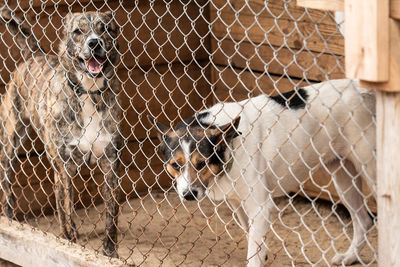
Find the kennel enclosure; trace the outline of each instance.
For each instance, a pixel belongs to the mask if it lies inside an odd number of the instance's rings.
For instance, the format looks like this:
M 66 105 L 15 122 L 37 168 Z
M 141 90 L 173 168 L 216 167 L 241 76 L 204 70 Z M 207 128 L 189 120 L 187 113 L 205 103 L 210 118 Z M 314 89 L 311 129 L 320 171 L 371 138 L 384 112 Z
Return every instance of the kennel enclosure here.
M 124 113 L 123 128 L 124 148 L 121 158 L 123 174 L 119 181 L 122 189 L 121 209 L 131 215 L 120 218 L 120 246 L 125 248 L 120 257 L 123 264 L 145 264 L 155 254 L 159 264 L 180 264 L 197 263 L 222 265 L 231 263 L 233 253 L 241 251 L 246 239 L 245 235 L 234 229 L 237 238 L 222 233 L 224 228 L 236 227 L 234 220 L 229 220 L 229 209 L 225 208 L 225 218 L 216 223 L 220 216 L 210 204 L 190 206 L 168 196 L 174 194 L 173 181 L 165 172 L 157 147 L 159 142 L 154 131 L 146 119 L 147 113 L 168 125 L 172 125 L 217 102 L 238 101 L 264 93 L 274 95 L 322 81 L 345 77 L 345 41 L 332 11 L 349 11 L 342 1 L 281 1 L 277 0 L 195 1 L 109 1 L 105 3 L 97 0 L 69 1 L 64 2 L 20 1 L 5 1 L 7 5 L 32 26 L 35 36 L 48 53 L 56 53 L 63 25 L 61 20 L 68 13 L 95 10 L 112 12 L 120 28 L 119 36 L 121 60 L 117 73 L 123 88 L 120 98 Z M 18 219 L 42 230 L 60 234 L 50 226 L 56 224 L 52 169 L 46 159 L 43 146 L 37 136 L 33 135 L 17 150 L 19 163 L 15 168 L 17 179 L 14 189 L 17 197 Z M 81 173 L 74 179 L 76 215 L 78 226 L 84 233 L 78 244 L 90 250 L 100 251 L 98 244 L 90 239 L 102 237 L 101 226 L 103 208 L 99 187 L 103 184 L 101 171 L 97 168 L 82 168 Z M 318 259 L 309 256 L 307 250 L 295 256 L 289 250 L 283 236 L 273 231 L 270 235 L 277 235 L 281 248 L 275 264 L 285 256 L 288 264 L 314 264 L 329 265 L 329 248 L 310 237 L 305 243 L 300 232 L 297 243 L 304 248 L 314 242 Z M 312 201 L 311 209 L 316 209 L 316 199 L 323 199 L 337 203 L 338 197 L 328 173 L 321 171 L 309 178 L 299 192 L 292 192 Z M 0 69 L 2 94 L 13 70 L 20 61 L 20 53 L 5 26 L 0 24 L 2 45 Z M 193 230 L 196 238 L 183 243 L 198 250 L 203 238 L 215 238 L 202 253 L 196 254 L 194 249 L 175 251 L 181 237 L 187 234 L 187 229 Z M 380 7 L 387 4 L 387 13 L 379 11 L 379 23 L 385 16 L 396 30 L 397 1 L 373 1 Z M 388 79 L 391 86 L 393 75 L 373 80 L 356 72 L 351 77 L 368 81 L 368 87 L 393 88 L 382 82 Z M 368 246 L 370 253 L 362 256 L 362 264 L 372 266 L 377 259 L 375 239 Z M 297 204 L 304 200 L 292 200 L 288 204 L 301 222 L 308 214 L 306 206 L 296 211 Z M 377 211 L 373 195 L 365 185 L 363 192 L 372 214 Z M 174 222 L 182 227 L 171 240 L 164 240 L 163 235 Z M 224 242 L 236 243 L 220 257 L 214 257 L 217 246 Z M 382 106 L 378 110 L 378 129 L 384 129 L 379 119 L 388 95 L 379 92 Z M 388 164 L 397 157 L 384 151 L 385 158 L 378 161 Z M 152 239 L 143 251 L 139 248 L 147 236 Z M 357 32 L 345 32 L 347 40 L 359 36 Z M 329 210 L 322 218 L 321 229 L 328 222 Z M 387 134 L 394 132 L 395 120 L 391 120 L 386 127 L 391 127 Z M 330 220 L 344 229 L 348 226 L 341 220 Z M 397 66 L 394 58 L 390 58 L 390 70 Z M 356 20 L 358 15 L 346 16 L 345 21 Z M 389 149 L 393 149 L 397 137 L 392 134 L 389 139 L 394 141 Z M 153 228 L 157 215 L 161 226 Z M 146 227 L 157 233 L 153 235 L 146 233 Z M 287 231 L 295 230 L 296 226 L 285 226 Z M 310 230 L 312 237 L 320 230 Z M 377 34 L 376 39 L 382 41 L 386 40 Z M 282 216 L 287 211 L 282 203 Z M 396 39 L 395 30 L 389 37 Z M 179 258 L 174 253 L 187 254 Z M 360 11 L 363 3 L 358 2 Z M 392 47 L 385 52 L 396 50 Z M 200 225 L 202 219 L 206 226 Z M 385 177 L 394 175 L 385 173 Z

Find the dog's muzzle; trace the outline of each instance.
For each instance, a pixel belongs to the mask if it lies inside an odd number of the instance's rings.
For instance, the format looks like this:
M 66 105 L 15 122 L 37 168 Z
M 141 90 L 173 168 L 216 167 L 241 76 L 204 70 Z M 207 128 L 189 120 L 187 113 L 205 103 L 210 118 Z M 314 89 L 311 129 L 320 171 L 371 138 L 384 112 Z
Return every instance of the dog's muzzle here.
M 87 41 L 87 47 L 84 58 L 80 59 L 80 62 L 81 66 L 85 71 L 94 76 L 103 74 L 102 72 L 108 62 L 106 52 L 103 47 L 102 44 L 102 40 L 98 39 L 91 39 Z
M 198 196 L 199 192 L 198 190 L 194 188 L 194 189 L 187 190 L 183 192 L 183 195 L 184 199 L 189 201 L 198 200 Z

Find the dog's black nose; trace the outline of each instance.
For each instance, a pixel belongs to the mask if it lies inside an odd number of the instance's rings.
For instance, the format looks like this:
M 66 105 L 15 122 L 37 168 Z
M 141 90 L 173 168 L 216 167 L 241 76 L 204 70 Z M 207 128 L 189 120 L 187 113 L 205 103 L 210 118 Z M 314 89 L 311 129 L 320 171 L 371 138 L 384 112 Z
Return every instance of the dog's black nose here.
M 197 200 L 198 192 L 196 189 L 190 189 L 192 190 L 187 190 L 183 192 L 183 195 L 186 200 L 190 201 Z
M 89 48 L 93 48 L 92 49 L 99 47 L 99 43 L 100 43 L 98 39 L 90 39 L 89 41 L 88 39 L 88 44 Z

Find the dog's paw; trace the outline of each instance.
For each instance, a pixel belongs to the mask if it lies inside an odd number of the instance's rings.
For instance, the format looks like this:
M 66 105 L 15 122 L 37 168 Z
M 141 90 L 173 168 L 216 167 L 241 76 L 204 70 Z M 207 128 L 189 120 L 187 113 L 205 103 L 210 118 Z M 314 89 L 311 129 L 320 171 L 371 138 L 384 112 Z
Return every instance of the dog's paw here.
M 119 258 L 119 256 L 116 249 L 114 247 L 114 250 L 104 249 L 103 251 L 103 255 L 108 257 L 115 258 Z
M 358 261 L 357 256 L 353 253 L 348 253 L 340 254 L 338 253 L 333 257 L 331 262 L 335 265 L 350 265 Z
M 77 230 L 74 228 L 70 229 L 72 228 L 67 229 L 69 228 L 64 228 L 63 231 L 64 237 L 70 241 L 75 242 L 79 239 L 79 235 Z

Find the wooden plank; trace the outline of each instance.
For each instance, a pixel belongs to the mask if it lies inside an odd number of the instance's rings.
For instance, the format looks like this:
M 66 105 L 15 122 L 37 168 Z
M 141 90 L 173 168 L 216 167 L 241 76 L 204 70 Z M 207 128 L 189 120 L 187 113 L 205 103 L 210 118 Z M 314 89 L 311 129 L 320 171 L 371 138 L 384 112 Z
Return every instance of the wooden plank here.
M 338 11 L 344 11 L 344 0 L 297 0 L 297 5 L 306 8 L 310 8 L 323 10 Z
M 394 19 L 400 20 L 400 0 L 390 0 L 390 17 Z
M 174 1 L 168 4 L 158 0 L 152 5 L 142 1 L 137 6 L 127 5 L 117 5 L 114 10 L 117 23 L 121 26 L 118 39 L 120 44 L 120 52 L 122 56 L 120 67 L 129 69 L 138 66 L 143 67 L 178 62 L 189 62 L 196 58 L 197 60 L 208 59 L 209 42 L 208 27 L 205 17 L 198 5 L 193 2 L 185 5 L 178 1 Z M 63 30 L 62 19 L 69 11 L 67 6 L 61 5 L 56 8 L 52 7 L 45 12 L 41 11 L 37 15 L 31 10 L 25 14 L 27 21 L 32 27 L 34 34 L 39 40 L 44 49 L 56 55 Z M 0 24 L 0 37 L 5 40 L 0 45 L 10 49 L 1 49 L 0 54 L 1 58 L 0 67 L 1 82 L 5 83 L 9 81 L 9 74 L 15 67 L 20 58 L 20 52 L 2 24 Z M 82 6 L 78 4 L 71 7 L 73 12 L 82 12 Z M 86 8 L 94 11 L 94 6 Z M 110 10 L 103 6 L 102 11 Z
M 398 229 L 400 229 L 400 213 L 398 205 L 400 198 L 400 172 L 398 147 L 400 147 L 400 137 L 399 133 L 400 129 L 400 93 L 396 92 L 387 92 L 377 91 L 377 185 L 378 189 L 377 196 L 379 220 L 378 235 L 378 244 L 379 266 L 400 266 L 400 247 L 398 234 Z
M 310 84 L 303 80 L 289 79 L 282 76 L 269 75 L 241 69 L 237 69 L 228 67 L 219 66 L 212 69 L 214 79 L 213 83 L 214 85 L 213 94 L 215 98 L 215 102 L 221 102 L 240 101 L 250 97 L 253 97 L 263 93 L 274 95 L 278 94 L 278 92 L 285 92 Z
M 213 36 L 219 41 L 230 39 L 239 42 L 247 41 L 258 45 L 262 44 L 280 47 L 284 44 L 285 48 L 301 49 L 332 54 L 343 55 L 344 51 L 344 41 L 334 22 L 333 16 L 328 16 L 326 12 L 312 10 L 305 15 L 304 9 L 294 6 L 290 9 L 285 9 L 285 5 L 280 1 L 272 1 L 268 3 L 268 10 L 264 1 L 252 1 L 238 0 L 223 4 L 211 6 L 211 21 L 213 21 Z M 307 14 L 316 12 L 321 19 L 316 20 L 312 17 L 310 18 Z M 295 22 L 291 16 L 292 14 L 300 17 Z M 215 2 L 225 2 L 226 1 L 219 0 Z M 275 5 L 269 6 L 271 2 Z M 319 22 L 316 26 L 315 21 Z M 289 12 L 290 15 L 284 15 Z
M 379 82 L 387 81 L 389 77 L 389 0 L 353 0 L 345 2 L 345 36 L 346 46 L 345 50 L 346 54 L 346 75 L 350 78 L 357 78 L 368 81 Z
M 344 0 L 297 0 L 297 5 L 306 8 L 310 8 L 323 10 L 340 11 L 344 11 Z M 394 19 L 400 19 L 400 0 L 390 0 L 390 17 Z
M 389 80 L 386 82 L 382 82 L 378 83 L 360 80 L 360 85 L 364 87 L 382 91 L 393 92 L 400 91 L 400 86 L 399 88 L 400 80 L 400 51 L 398 47 L 400 40 L 400 23 L 398 20 L 390 19 L 389 23 L 390 33 L 389 52 L 390 50 L 389 65 Z
M 36 267 L 47 266 L 107 266 L 123 266 L 124 264 L 120 259 L 111 259 L 99 254 L 92 250 L 87 249 L 77 244 L 61 239 L 50 233 L 44 233 L 25 224 L 21 224 L 14 221 L 10 221 L 4 217 L 0 217 L 0 258 L 4 259 L 19 265 Z
M 304 8 L 297 6 L 296 1 L 294 0 L 286 1 L 284 2 L 280 0 L 267 0 L 269 1 L 261 0 L 213 0 L 210 6 L 217 10 L 222 11 L 238 13 L 242 14 L 255 15 L 259 15 L 263 16 L 267 15 L 281 19 L 290 19 L 298 21 L 309 21 L 310 19 L 321 23 L 328 24 L 332 24 L 333 22 L 332 18 L 328 16 L 329 12 L 317 10 L 310 10 L 306 13 Z
M 23 1 L 19 1 L 5 0 L 4 2 L 6 6 L 14 10 L 14 9 L 19 10 L 19 9 L 26 10 L 30 8 L 35 8 L 39 7 L 43 8 L 43 4 L 45 4 L 44 6 L 46 7 L 53 6 L 55 2 L 51 1 L 49 2 L 51 3 L 43 3 L 43 1 L 39 0 Z M 86 5 L 89 3 L 98 2 L 102 2 L 99 0 L 81 0 L 78 2 L 82 5 Z M 64 0 L 62 4 L 66 5 L 70 5 L 77 4 L 75 0 Z
M 192 116 L 195 112 L 204 108 L 207 104 L 211 102 L 212 95 L 210 95 L 211 87 L 209 84 L 209 68 L 201 62 L 197 62 L 192 64 L 186 65 L 179 64 L 155 66 L 146 70 L 137 69 L 133 69 L 129 71 L 122 71 L 118 73 L 118 77 L 123 83 L 124 92 L 120 95 L 124 111 L 123 134 L 126 139 L 133 140 L 141 139 L 150 136 L 155 136 L 155 132 L 148 132 L 150 125 L 145 116 L 149 114 L 161 121 L 168 124 L 174 124 L 186 117 Z
M 306 51 L 298 51 L 286 48 L 277 47 L 273 47 L 264 44 L 257 46 L 249 42 L 238 42 L 226 39 L 222 41 L 212 40 L 213 56 L 213 62 L 218 65 L 224 65 L 239 68 L 248 68 L 252 70 L 274 74 L 284 74 L 292 77 L 305 78 L 316 81 L 324 81 L 330 79 L 337 79 L 344 78 L 344 69 L 340 66 L 344 65 L 344 57 L 339 55 L 317 53 Z

